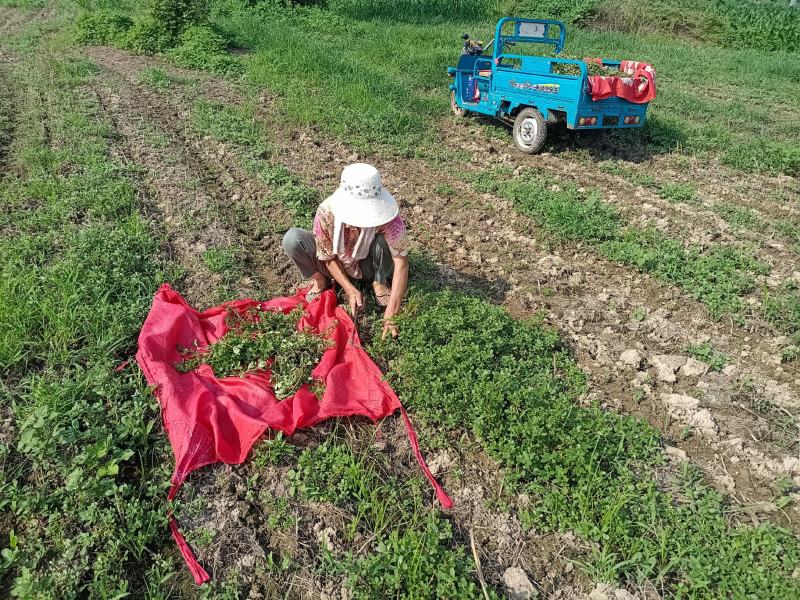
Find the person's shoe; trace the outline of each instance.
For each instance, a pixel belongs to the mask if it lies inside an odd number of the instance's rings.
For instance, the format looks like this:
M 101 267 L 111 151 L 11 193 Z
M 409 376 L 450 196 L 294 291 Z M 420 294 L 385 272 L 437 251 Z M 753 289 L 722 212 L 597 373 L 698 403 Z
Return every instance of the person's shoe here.
M 390 300 L 391 294 L 391 290 L 388 285 L 384 284 L 373 283 L 373 288 L 375 295 L 377 304 L 382 307 L 387 307 Z
M 318 281 L 314 280 L 311 288 L 307 291 L 305 299 L 308 304 L 319 298 L 322 293 L 330 286 L 326 282 L 326 284 L 323 288 Z

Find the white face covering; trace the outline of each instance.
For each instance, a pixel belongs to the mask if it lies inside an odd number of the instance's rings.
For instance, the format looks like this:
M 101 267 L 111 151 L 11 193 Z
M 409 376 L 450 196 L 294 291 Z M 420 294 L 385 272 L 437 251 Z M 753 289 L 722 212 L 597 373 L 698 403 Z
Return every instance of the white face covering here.
M 370 227 L 368 228 L 360 228 L 360 233 L 353 251 L 353 257 L 357 260 L 363 260 L 368 256 L 370 248 L 374 239 L 377 227 Z M 334 216 L 334 229 L 333 244 L 334 250 L 337 256 L 343 256 L 345 252 L 345 241 L 343 233 L 343 224 L 339 219 Z

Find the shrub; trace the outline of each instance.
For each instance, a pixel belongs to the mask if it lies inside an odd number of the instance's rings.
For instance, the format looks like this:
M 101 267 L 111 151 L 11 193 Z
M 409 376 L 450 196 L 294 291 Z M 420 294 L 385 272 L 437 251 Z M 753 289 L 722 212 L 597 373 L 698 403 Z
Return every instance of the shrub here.
M 148 15 L 140 18 L 135 21 L 130 29 L 123 35 L 119 41 L 119 45 L 123 48 L 139 54 L 155 54 L 166 50 L 174 45 L 175 38 L 171 32 L 165 27 L 163 23 Z
M 77 33 L 76 38 L 79 43 L 100 45 L 114 43 L 133 25 L 133 21 L 127 16 L 112 11 L 102 10 L 94 13 L 87 13 L 80 16 L 77 21 Z
M 209 12 L 209 0 L 150 0 L 150 15 L 175 37 L 188 27 L 206 23 Z
M 236 73 L 241 71 L 241 66 L 237 59 L 227 52 L 224 38 L 211 28 L 206 26 L 190 26 L 180 36 L 178 46 L 171 50 L 170 54 L 175 61 L 185 67 L 210 70 L 219 73 Z

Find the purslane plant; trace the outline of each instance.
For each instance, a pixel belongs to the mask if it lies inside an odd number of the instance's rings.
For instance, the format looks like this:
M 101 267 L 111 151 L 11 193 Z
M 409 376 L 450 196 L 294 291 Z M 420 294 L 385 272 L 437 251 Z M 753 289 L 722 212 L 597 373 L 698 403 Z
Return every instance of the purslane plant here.
M 218 341 L 205 348 L 199 348 L 196 341 L 194 348 L 178 347 L 185 359 L 175 365 L 178 372 L 185 373 L 195 370 L 202 364 L 209 364 L 217 378 L 245 375 L 266 370 L 271 372 L 271 383 L 278 398 L 286 398 L 297 392 L 303 384 L 314 383 L 311 373 L 319 363 L 325 350 L 331 346 L 330 340 L 326 339 L 326 332 L 316 333 L 309 328 L 301 330 L 297 326 L 305 311 L 299 308 L 285 314 L 256 307 L 241 314 L 231 310 L 225 320 L 229 329 Z M 319 398 L 322 390 L 316 384 L 314 390 Z

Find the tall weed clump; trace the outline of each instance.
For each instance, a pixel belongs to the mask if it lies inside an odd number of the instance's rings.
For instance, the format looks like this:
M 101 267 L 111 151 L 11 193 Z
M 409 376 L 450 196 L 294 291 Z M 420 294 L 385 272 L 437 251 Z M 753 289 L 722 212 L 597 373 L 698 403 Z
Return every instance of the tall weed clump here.
M 78 21 L 77 40 L 82 43 L 99 44 L 111 44 L 136 53 L 145 54 L 168 53 L 177 63 L 190 68 L 205 69 L 224 74 L 240 72 L 239 61 L 227 51 L 227 39 L 208 23 L 212 3 L 207 0 L 150 0 L 147 11 L 133 20 L 126 16 L 105 10 L 85 13 Z
M 93 13 L 82 14 L 76 21 L 77 31 L 76 38 L 79 43 L 100 45 L 117 43 L 133 25 L 132 19 L 125 15 L 109 10 L 100 10 Z
M 718 0 L 716 5 L 729 22 L 723 37 L 724 44 L 731 46 L 748 47 L 769 51 L 783 51 L 796 52 L 800 51 L 800 10 L 776 4 L 749 2 L 739 2 L 732 0 Z
M 225 38 L 210 26 L 189 26 L 180 34 L 177 46 L 171 49 L 168 53 L 177 63 L 189 68 L 204 69 L 223 74 L 238 73 L 242 69 L 239 61 L 227 51 Z
M 178 35 L 190 26 L 207 23 L 210 7 L 209 0 L 150 0 L 149 15 L 174 36 Z

